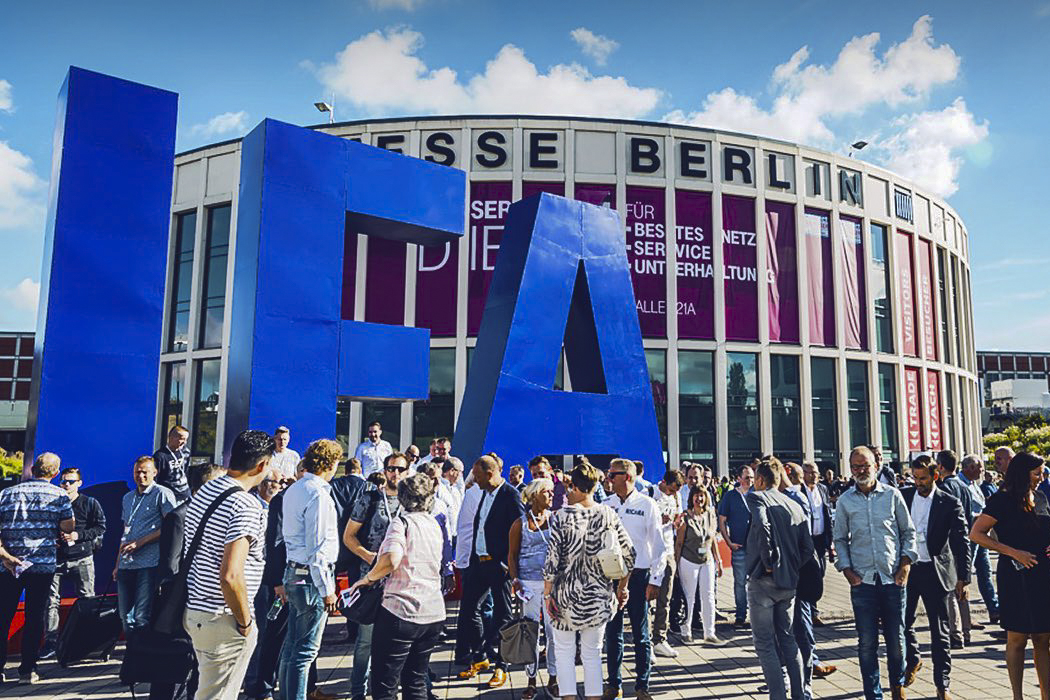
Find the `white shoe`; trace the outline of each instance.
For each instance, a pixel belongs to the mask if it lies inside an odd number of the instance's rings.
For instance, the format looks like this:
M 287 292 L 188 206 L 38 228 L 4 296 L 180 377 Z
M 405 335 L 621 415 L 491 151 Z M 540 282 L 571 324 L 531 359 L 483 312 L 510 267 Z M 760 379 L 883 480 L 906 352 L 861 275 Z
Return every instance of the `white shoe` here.
M 676 658 L 678 655 L 677 651 L 665 640 L 653 646 L 654 653 L 659 656 L 672 658 Z
M 692 635 L 691 631 L 688 627 L 684 626 L 679 630 L 679 636 L 683 644 L 688 644 L 692 643 Z
M 709 635 L 704 638 L 704 642 L 709 645 L 714 646 L 720 646 L 724 644 L 724 640 L 720 639 L 715 635 Z

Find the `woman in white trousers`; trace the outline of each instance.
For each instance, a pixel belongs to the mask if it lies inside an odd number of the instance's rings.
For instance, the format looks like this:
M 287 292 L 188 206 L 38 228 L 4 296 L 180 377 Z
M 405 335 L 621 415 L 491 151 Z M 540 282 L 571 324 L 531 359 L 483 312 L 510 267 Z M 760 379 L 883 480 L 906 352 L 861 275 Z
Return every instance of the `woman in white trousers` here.
M 687 615 L 685 624 L 681 628 L 680 635 L 684 643 L 692 642 L 691 627 L 695 602 L 698 590 L 701 606 L 701 616 L 705 641 L 712 644 L 721 643 L 715 632 L 715 578 L 721 575 L 721 564 L 716 541 L 717 521 L 708 491 L 703 486 L 696 486 L 690 489 L 688 500 L 689 507 L 684 515 L 676 536 L 675 555 L 678 562 L 678 572 L 686 601 Z

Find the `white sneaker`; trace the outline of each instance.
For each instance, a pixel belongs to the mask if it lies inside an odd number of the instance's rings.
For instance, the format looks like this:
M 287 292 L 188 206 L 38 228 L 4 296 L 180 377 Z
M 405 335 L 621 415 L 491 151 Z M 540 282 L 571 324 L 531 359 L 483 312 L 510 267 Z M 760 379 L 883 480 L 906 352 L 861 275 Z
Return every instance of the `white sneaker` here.
M 704 638 L 704 642 L 709 645 L 714 646 L 719 646 L 724 645 L 725 641 L 712 634 Z
M 692 635 L 691 630 L 686 626 L 682 626 L 679 631 L 679 636 L 683 644 L 688 644 L 692 643 Z
M 659 656 L 672 658 L 676 658 L 678 655 L 677 651 L 665 640 L 653 646 L 654 653 Z

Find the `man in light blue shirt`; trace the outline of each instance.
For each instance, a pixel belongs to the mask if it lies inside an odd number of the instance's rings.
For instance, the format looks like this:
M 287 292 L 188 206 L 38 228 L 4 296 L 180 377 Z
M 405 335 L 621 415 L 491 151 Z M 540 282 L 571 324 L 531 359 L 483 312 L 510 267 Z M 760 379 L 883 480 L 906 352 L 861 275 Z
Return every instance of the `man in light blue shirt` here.
M 905 590 L 911 563 L 918 558 L 915 528 L 907 506 L 899 491 L 876 480 L 874 453 L 864 446 L 854 448 L 850 454 L 850 466 L 856 485 L 840 496 L 837 502 L 834 521 L 834 539 L 837 555 L 836 566 L 845 576 L 851 587 L 851 599 L 859 639 L 858 652 L 865 697 L 869 700 L 882 700 L 878 661 L 878 634 L 880 619 L 886 640 L 889 676 L 894 700 L 902 698 L 905 673 L 904 617 L 906 600 Z
M 976 576 L 979 590 L 988 610 L 991 625 L 999 622 L 999 606 L 995 588 L 987 549 L 971 542 L 971 564 Z M 962 459 L 959 480 L 969 488 L 971 495 L 971 512 L 974 519 L 983 512 L 986 501 L 985 495 L 981 487 L 984 469 L 981 459 L 975 455 L 967 455 Z
M 303 459 L 304 475 L 284 494 L 282 534 L 286 549 L 287 561 L 284 577 L 284 589 L 290 609 L 286 637 L 280 660 L 279 679 L 282 695 L 287 700 L 306 700 L 308 669 L 317 657 L 327 617 L 336 610 L 336 591 L 334 569 L 338 554 L 338 519 L 329 484 L 343 455 L 342 449 L 336 441 L 321 439 L 310 444 Z

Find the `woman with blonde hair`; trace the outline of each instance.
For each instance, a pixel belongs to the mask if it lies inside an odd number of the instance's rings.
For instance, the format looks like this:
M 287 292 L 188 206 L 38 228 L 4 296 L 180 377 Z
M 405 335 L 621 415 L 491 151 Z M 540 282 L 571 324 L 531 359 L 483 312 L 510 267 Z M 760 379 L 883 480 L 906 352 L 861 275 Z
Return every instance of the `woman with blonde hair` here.
M 509 537 L 508 568 L 512 583 L 513 591 L 523 602 L 523 614 L 528 618 L 544 624 L 548 641 L 547 666 L 549 679 L 547 687 L 552 697 L 557 696 L 557 678 L 556 655 L 553 644 L 554 634 L 549 613 L 543 611 L 543 594 L 544 584 L 542 570 L 547 556 L 549 537 L 549 522 L 554 494 L 554 482 L 548 478 L 535 478 L 525 486 L 522 493 L 522 500 L 525 506 L 525 515 L 510 526 Z M 538 634 L 534 662 L 525 666 L 529 684 L 521 695 L 524 700 L 529 700 L 535 696 L 537 691 L 536 677 L 539 665 L 539 641 Z
M 628 577 L 614 581 L 604 575 L 599 555 L 607 545 L 607 533 L 612 532 L 623 559 L 623 568 L 628 572 L 634 567 L 635 549 L 617 513 L 607 506 L 596 503 L 593 494 L 603 474 L 591 464 L 580 464 L 571 472 L 571 489 L 567 495 L 567 505 L 554 513 L 550 520 L 548 553 L 543 569 L 545 603 L 551 619 L 559 682 L 559 695 L 567 700 L 576 697 L 575 640 L 579 632 L 581 658 L 583 663 L 585 697 L 596 700 L 602 696 L 603 678 L 601 656 L 605 626 L 626 602 Z
M 675 557 L 678 562 L 678 572 L 682 584 L 687 610 L 686 620 L 679 633 L 683 643 L 690 643 L 692 639 L 691 628 L 697 591 L 700 591 L 701 613 L 705 641 L 711 644 L 717 644 L 721 642 L 715 633 L 715 578 L 721 575 L 721 564 L 716 540 L 717 520 L 708 491 L 700 485 L 691 487 L 688 498 L 688 509 L 684 514 L 675 541 Z

